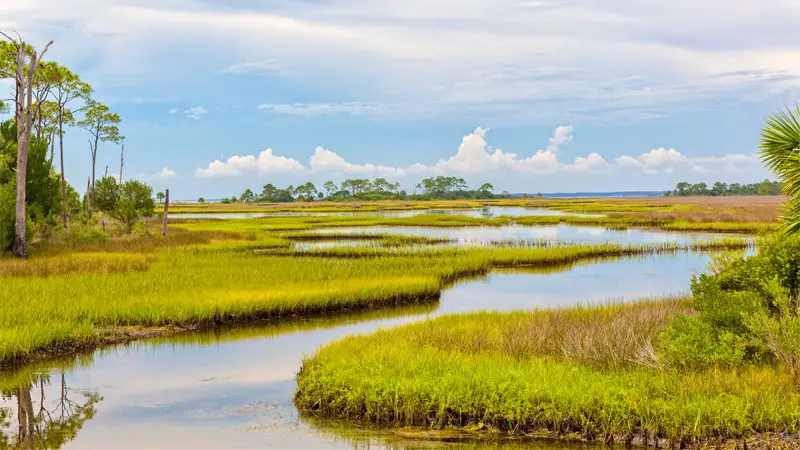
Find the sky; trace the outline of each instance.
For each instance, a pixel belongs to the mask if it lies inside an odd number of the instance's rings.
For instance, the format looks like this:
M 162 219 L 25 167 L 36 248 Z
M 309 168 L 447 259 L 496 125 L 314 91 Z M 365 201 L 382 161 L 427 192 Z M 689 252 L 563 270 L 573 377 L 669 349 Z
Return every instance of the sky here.
M 382 176 L 411 190 L 421 178 L 440 175 L 462 176 L 473 186 L 490 181 L 498 192 L 568 192 L 671 189 L 679 181 L 755 182 L 769 177 L 756 156 L 760 129 L 766 116 L 797 99 L 800 71 L 800 2 L 783 0 L 277 0 L 0 0 L 0 31 L 17 32 L 37 48 L 54 39 L 46 58 L 66 65 L 95 87 L 95 98 L 122 115 L 121 132 L 126 138 L 126 174 L 146 181 L 177 199 L 217 198 L 270 184 L 281 185 Z M 79 188 L 91 171 L 86 131 L 70 128 L 65 147 L 66 177 Z M 119 145 L 101 144 L 97 171 L 119 171 Z M 0 93 L 12 89 L 7 80 L 0 82 Z

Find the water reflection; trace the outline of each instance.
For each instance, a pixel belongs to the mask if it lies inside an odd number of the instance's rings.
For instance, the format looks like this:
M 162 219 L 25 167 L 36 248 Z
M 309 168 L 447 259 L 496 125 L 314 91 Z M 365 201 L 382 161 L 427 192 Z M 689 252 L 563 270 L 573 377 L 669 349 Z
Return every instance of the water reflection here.
M 181 335 L 108 348 L 83 357 L 57 364 L 49 363 L 39 369 L 27 368 L 29 382 L 0 407 L 6 417 L 16 418 L 18 411 L 26 411 L 24 433 L 19 431 L 15 420 L 4 429 L 8 440 L 0 448 L 53 448 L 88 449 L 144 449 L 295 448 L 300 449 L 373 448 L 419 448 L 429 444 L 439 449 L 444 443 L 393 436 L 350 433 L 303 420 L 291 402 L 296 376 L 304 358 L 331 341 L 449 313 L 483 310 L 532 309 L 618 300 L 627 301 L 647 296 L 675 295 L 686 291 L 691 274 L 703 269 L 709 258 L 692 252 L 635 259 L 608 260 L 589 265 L 565 266 L 559 271 L 494 272 L 486 276 L 456 284 L 445 290 L 437 302 L 344 316 L 274 322 Z M 45 391 L 47 399 L 58 399 L 62 380 L 76 405 L 66 415 L 73 418 L 60 429 L 45 423 L 62 416 L 39 415 L 37 398 Z M 541 443 L 513 442 L 472 444 L 456 442 L 451 445 L 469 448 L 543 448 Z M 0 373 L 0 386 L 12 385 L 21 373 Z M 53 435 L 47 439 L 31 439 L 31 416 L 39 428 L 33 431 Z M 57 380 L 54 393 L 48 388 L 50 377 Z M 34 447 L 23 447 L 16 442 L 27 442 Z M 37 390 L 44 379 L 45 390 Z
M 6 386 L 17 385 L 13 387 L 6 387 L 0 394 L 0 449 L 59 449 L 75 438 L 86 422 L 95 416 L 97 404 L 103 399 L 97 392 L 70 389 L 63 369 L 53 384 L 49 375 L 22 374 Z
M 704 240 L 724 238 L 731 236 L 718 233 L 681 233 L 656 230 L 631 229 L 625 230 L 615 230 L 597 227 L 560 224 L 549 226 L 532 226 L 512 225 L 496 227 L 465 227 L 455 228 L 433 227 L 380 227 L 376 226 L 322 229 L 316 231 L 321 234 L 334 233 L 360 234 L 365 233 L 382 233 L 443 238 L 450 239 L 455 245 L 490 245 L 505 242 L 520 242 L 524 241 L 581 244 L 601 244 L 605 243 L 634 244 L 666 243 L 689 244 L 698 239 Z

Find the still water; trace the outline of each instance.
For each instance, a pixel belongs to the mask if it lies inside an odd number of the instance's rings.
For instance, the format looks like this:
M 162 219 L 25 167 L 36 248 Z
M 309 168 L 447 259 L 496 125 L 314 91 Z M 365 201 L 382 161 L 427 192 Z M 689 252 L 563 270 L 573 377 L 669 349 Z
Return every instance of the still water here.
M 599 215 L 580 214 L 548 209 L 515 207 L 486 207 L 471 209 L 437 209 L 393 211 L 389 210 L 371 211 L 329 212 L 304 212 L 300 211 L 265 213 L 182 213 L 169 214 L 171 219 L 240 219 L 270 217 L 306 217 L 329 216 L 373 216 L 391 218 L 399 218 L 430 214 L 437 214 L 454 215 L 485 218 L 495 217 L 503 215 L 512 216 L 566 216 L 599 217 Z
M 529 241 L 544 241 L 577 244 L 594 244 L 613 243 L 625 245 L 632 244 L 668 243 L 688 244 L 699 239 L 717 239 L 731 236 L 718 233 L 680 233 L 657 230 L 632 229 L 624 230 L 613 230 L 597 227 L 560 224 L 549 226 L 534 226 L 512 225 L 497 227 L 472 227 L 454 228 L 432 227 L 361 227 L 320 229 L 317 233 L 347 233 L 351 234 L 364 233 L 384 233 L 447 238 L 457 245 L 485 245 L 495 243 Z
M 312 354 L 322 345 L 349 335 L 410 323 L 443 314 L 483 310 L 535 309 L 615 301 L 629 301 L 648 296 L 665 296 L 686 294 L 692 274 L 703 270 L 710 257 L 690 252 L 633 259 L 620 259 L 563 268 L 559 271 L 499 271 L 480 278 L 462 281 L 446 289 L 438 302 L 355 315 L 255 325 L 149 340 L 102 350 L 72 361 L 48 364 L 28 371 L 47 374 L 47 382 L 36 381 L 8 394 L 0 406 L 0 448 L 137 449 L 275 449 L 441 448 L 441 444 L 402 441 L 373 431 L 345 429 L 327 424 L 313 423 L 299 415 L 291 401 L 296 375 L 304 356 Z M 17 417 L 17 404 L 27 405 L 33 417 L 41 417 L 31 435 L 37 444 L 27 447 L 13 445 L 20 439 Z M 558 449 L 575 448 L 561 444 L 521 443 L 463 444 L 459 448 Z M 0 373 L 2 378 L 21 374 Z

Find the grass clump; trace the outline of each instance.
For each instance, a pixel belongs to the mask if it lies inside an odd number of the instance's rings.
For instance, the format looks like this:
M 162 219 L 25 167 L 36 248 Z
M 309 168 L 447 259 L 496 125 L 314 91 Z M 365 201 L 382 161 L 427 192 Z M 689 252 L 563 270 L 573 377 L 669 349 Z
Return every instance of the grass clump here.
M 314 415 L 394 427 L 458 428 L 463 430 L 492 428 L 504 433 L 576 437 L 610 443 L 680 445 L 701 441 L 715 441 L 767 432 L 800 430 L 800 397 L 790 374 L 773 366 L 745 366 L 736 371 L 713 367 L 695 370 L 661 370 L 648 364 L 659 333 L 667 328 L 675 314 L 690 314 L 689 302 L 672 300 L 553 311 L 501 313 L 477 313 L 443 317 L 426 322 L 378 332 L 372 335 L 351 337 L 327 346 L 303 362 L 294 403 L 303 410 Z

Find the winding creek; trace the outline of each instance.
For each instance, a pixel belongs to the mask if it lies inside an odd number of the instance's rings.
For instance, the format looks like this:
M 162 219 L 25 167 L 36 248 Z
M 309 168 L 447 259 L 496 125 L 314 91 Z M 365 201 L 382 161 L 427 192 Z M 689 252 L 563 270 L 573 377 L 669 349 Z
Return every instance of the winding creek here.
M 444 314 L 483 310 L 505 310 L 547 308 L 612 301 L 629 301 L 648 296 L 660 297 L 687 293 L 691 274 L 703 271 L 710 257 L 695 253 L 678 253 L 641 258 L 609 260 L 548 271 L 496 271 L 484 277 L 461 281 L 443 291 L 440 299 L 434 303 L 345 316 L 260 324 L 149 340 L 108 348 L 63 363 L 50 362 L 26 370 L 49 374 L 48 381 L 14 393 L 0 404 L 0 449 L 17 439 L 16 406 L 21 399 L 30 403 L 36 412 L 44 404 L 48 418 L 44 424 L 56 423 L 47 433 L 60 437 L 29 448 L 112 449 L 251 449 L 424 448 L 425 442 L 406 442 L 370 431 L 341 428 L 300 417 L 291 400 L 295 385 L 295 377 L 303 358 L 325 344 L 349 335 L 413 322 Z M 535 443 L 463 444 L 470 448 L 574 448 L 560 444 Z M 71 418 L 65 425 L 58 421 L 63 416 Z M 59 440 L 69 441 L 60 447 Z

